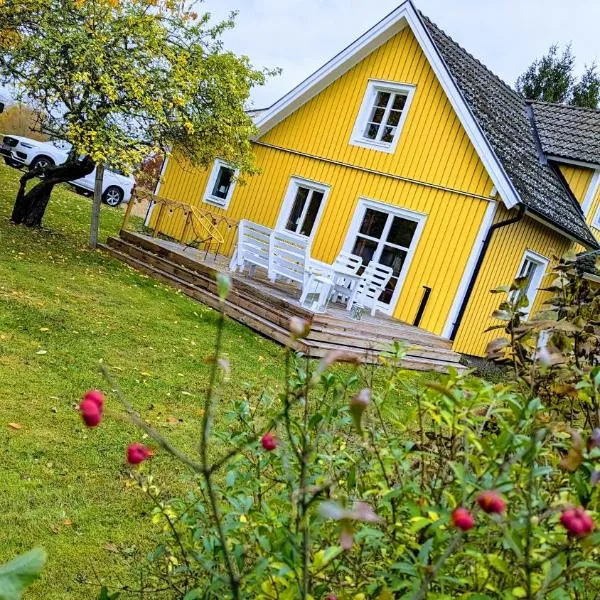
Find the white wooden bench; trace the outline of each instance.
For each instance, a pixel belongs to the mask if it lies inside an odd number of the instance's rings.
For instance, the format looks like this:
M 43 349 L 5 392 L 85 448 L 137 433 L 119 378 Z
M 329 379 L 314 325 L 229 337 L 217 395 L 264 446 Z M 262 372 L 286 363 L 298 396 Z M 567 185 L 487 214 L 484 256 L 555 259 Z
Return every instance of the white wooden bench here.
M 238 227 L 238 243 L 230 264 L 230 270 L 234 272 L 238 270 L 243 271 L 247 265 L 251 276 L 252 276 L 257 266 L 261 267 L 268 271 L 269 269 L 270 237 L 273 231 L 269 228 L 248 220 L 241 220 Z
M 303 289 L 305 285 L 308 277 L 307 265 L 308 259 L 308 238 L 287 232 L 273 231 L 270 236 L 269 259 L 268 271 L 270 280 L 274 282 L 279 278 L 283 278 L 289 280 L 299 283 Z

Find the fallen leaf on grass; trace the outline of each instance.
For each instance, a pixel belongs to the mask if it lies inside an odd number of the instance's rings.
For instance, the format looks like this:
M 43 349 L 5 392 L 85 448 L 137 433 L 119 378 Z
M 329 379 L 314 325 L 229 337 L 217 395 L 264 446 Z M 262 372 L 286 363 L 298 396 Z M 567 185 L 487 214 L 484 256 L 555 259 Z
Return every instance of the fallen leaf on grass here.
M 39 355 L 43 355 L 47 354 L 47 351 L 45 350 L 39 350 L 35 353 Z
M 50 329 L 46 327 L 42 327 L 41 329 L 40 327 L 40 332 L 48 332 L 49 330 Z
M 8 423 L 8 426 L 12 428 L 12 429 L 19 430 L 23 428 L 23 427 L 21 424 L 17 423 Z
M 71 526 L 73 525 L 73 521 L 70 519 L 66 519 L 63 521 L 63 525 L 67 526 Z
M 111 543 L 105 543 L 103 547 L 106 550 L 113 553 L 118 553 L 120 552 L 118 547 L 115 544 Z
M 173 416 L 169 416 L 166 420 L 168 424 L 175 424 L 179 422 L 179 419 Z

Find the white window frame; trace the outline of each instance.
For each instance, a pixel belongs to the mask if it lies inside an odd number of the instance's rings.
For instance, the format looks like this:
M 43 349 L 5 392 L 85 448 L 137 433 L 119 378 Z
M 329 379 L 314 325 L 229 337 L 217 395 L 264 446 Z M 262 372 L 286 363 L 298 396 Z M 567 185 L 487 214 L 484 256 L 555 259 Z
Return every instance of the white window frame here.
M 535 275 L 531 280 L 531 285 L 527 293 L 529 304 L 527 307 L 522 309 L 526 318 L 528 317 L 535 303 L 540 286 L 546 274 L 549 263 L 549 259 L 540 254 L 528 249 L 527 249 L 524 254 L 517 271 L 515 277 L 518 277 L 522 270 L 524 265 L 527 260 L 537 264 L 540 268 L 536 269 Z
M 600 205 L 599 205 L 596 211 L 591 224 L 593 228 L 600 229 Z
M 418 222 L 410 245 L 407 251 L 407 255 L 397 280 L 397 284 L 389 304 L 378 303 L 378 309 L 385 314 L 392 315 L 395 311 L 402 290 L 423 231 L 428 214 L 418 212 L 381 201 L 360 197 L 356 207 L 344 242 L 343 251 L 351 253 L 362 222 L 363 217 L 367 209 L 371 208 L 375 210 L 384 211 L 395 216 Z M 387 238 L 390 229 L 384 229 L 381 239 Z
M 239 169 L 235 168 L 226 162 L 220 159 L 216 159 L 215 161 L 203 195 L 203 202 L 209 204 L 213 205 L 226 210 L 230 204 L 239 174 Z M 212 195 L 212 191 L 217 180 L 219 172 L 221 168 L 226 168 L 234 171 L 234 176 L 227 195 L 225 199 Z
M 396 151 L 413 98 L 416 87 L 414 85 L 402 83 L 381 80 L 369 79 L 367 87 L 351 137 L 350 144 L 353 145 L 377 150 L 389 153 L 393 153 Z M 373 140 L 365 137 L 365 129 L 378 92 L 402 93 L 407 95 L 406 101 L 392 142 L 390 143 Z
M 309 248 L 314 239 L 320 224 L 320 222 L 331 188 L 328 184 L 315 181 L 296 176 L 292 176 L 288 185 L 277 220 L 276 229 L 282 231 L 305 238 L 308 237 L 309 241 Z M 312 231 L 310 236 L 306 236 L 300 233 L 290 231 L 286 227 L 297 193 L 298 187 L 306 187 L 312 190 L 323 193 L 323 198 L 315 219 Z M 308 210 L 309 202 L 306 202 L 305 211 Z

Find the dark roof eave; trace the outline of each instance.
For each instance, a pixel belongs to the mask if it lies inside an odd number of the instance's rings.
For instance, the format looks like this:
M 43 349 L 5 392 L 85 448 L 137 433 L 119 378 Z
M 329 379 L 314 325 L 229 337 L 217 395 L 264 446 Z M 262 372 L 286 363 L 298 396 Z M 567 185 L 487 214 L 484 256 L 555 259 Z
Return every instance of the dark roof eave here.
M 591 248 L 594 250 L 600 249 L 600 244 L 593 238 L 585 240 L 571 231 L 563 227 L 554 221 L 549 220 L 548 218 L 532 208 L 527 207 L 526 212 L 533 214 L 537 219 L 542 221 L 552 228 L 557 229 L 567 237 L 578 242 L 587 248 Z

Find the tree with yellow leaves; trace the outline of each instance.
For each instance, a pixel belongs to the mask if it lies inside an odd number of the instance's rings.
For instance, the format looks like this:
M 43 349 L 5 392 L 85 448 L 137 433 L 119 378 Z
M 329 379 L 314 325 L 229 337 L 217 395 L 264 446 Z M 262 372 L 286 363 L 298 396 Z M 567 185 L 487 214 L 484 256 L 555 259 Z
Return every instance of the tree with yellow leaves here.
M 13 86 L 42 117 L 44 131 L 71 144 L 72 150 L 67 163 L 24 175 L 13 213 L 13 222 L 39 227 L 54 185 L 91 173 L 95 164 L 102 173 L 104 164 L 130 173 L 148 154 L 175 149 L 193 165 L 206 166 L 218 155 L 247 174 L 254 170 L 250 139 L 255 130 L 246 110 L 251 88 L 262 84 L 273 71 L 255 70 L 248 58 L 226 51 L 221 40 L 222 33 L 233 26 L 235 14 L 225 21 L 213 24 L 208 13 L 197 14 L 192 10 L 198 2 L 179 0 L 0 0 L 0 80 Z M 44 178 L 28 192 L 24 192 L 26 180 L 38 174 Z M 95 214 L 99 212 L 101 181 L 96 191 Z

